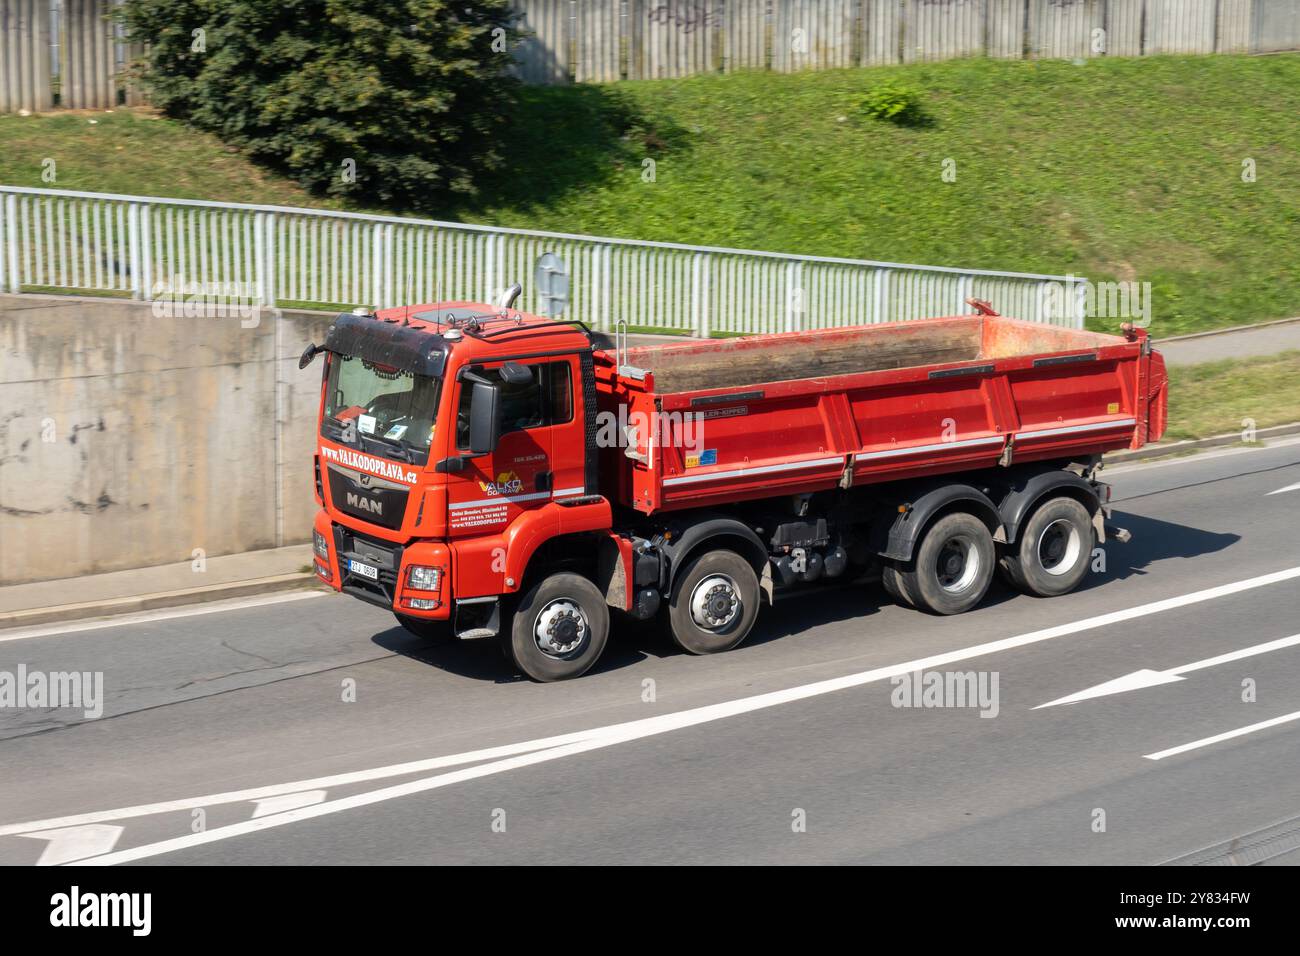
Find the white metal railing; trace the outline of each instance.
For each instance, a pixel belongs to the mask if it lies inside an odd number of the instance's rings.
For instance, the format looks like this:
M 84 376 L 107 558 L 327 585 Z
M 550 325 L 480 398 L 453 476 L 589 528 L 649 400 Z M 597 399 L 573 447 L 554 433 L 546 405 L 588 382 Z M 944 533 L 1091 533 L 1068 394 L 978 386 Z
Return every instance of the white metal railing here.
M 515 280 L 524 283 L 520 308 L 539 312 L 540 297 L 532 279 L 538 258 L 548 252 L 559 255 L 569 275 L 569 301 L 563 315 L 608 331 L 618 319 L 635 329 L 657 329 L 702 335 L 770 332 L 905 320 L 967 312 L 966 297 L 989 300 L 1002 314 L 1071 327 L 1083 327 L 1083 277 L 962 269 L 629 240 L 312 209 L 0 186 L 0 288 L 10 292 L 33 291 L 128 295 L 143 301 L 198 290 L 267 305 L 333 308 L 460 300 L 492 301 Z

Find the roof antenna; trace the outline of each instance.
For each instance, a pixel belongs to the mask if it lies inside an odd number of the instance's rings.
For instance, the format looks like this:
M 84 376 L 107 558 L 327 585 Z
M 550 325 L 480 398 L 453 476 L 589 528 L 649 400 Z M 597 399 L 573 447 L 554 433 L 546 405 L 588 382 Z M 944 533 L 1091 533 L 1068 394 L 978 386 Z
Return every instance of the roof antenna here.
M 410 315 L 411 303 L 413 295 L 413 274 L 408 268 L 406 303 L 403 326 L 410 326 Z
M 498 304 L 500 309 L 507 311 L 511 309 L 518 298 L 522 291 L 522 286 L 519 282 L 515 282 L 510 287 L 505 290 L 500 299 Z

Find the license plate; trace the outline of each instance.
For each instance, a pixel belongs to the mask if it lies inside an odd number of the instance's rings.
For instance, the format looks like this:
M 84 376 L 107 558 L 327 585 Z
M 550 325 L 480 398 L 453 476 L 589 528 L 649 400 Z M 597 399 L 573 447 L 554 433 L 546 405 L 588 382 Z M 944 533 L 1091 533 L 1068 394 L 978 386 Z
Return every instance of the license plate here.
M 376 581 L 378 580 L 379 570 L 377 567 L 354 560 L 350 560 L 349 565 L 349 569 L 351 573 Z

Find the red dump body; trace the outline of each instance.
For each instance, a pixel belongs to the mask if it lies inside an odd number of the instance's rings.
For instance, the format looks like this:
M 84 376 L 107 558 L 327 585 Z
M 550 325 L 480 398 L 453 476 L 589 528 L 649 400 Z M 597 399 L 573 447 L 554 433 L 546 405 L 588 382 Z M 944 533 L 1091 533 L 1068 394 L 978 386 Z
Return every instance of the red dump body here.
M 1080 459 L 1157 440 L 1165 429 L 1167 381 L 1163 359 L 1152 351 L 1144 329 L 1114 337 L 983 314 L 879 325 L 641 347 L 623 353 L 597 350 L 595 367 L 599 407 L 605 417 L 625 415 L 633 439 L 627 447 L 602 449 L 602 490 L 621 503 L 646 514 L 1030 461 Z

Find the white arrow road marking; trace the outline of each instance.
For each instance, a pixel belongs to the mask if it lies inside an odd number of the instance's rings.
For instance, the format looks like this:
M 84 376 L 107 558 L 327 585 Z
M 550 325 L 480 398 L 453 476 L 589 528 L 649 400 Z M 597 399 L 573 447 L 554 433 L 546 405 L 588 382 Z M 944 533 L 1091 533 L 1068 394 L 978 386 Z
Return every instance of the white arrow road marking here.
M 317 789 L 303 792 L 270 797 L 257 800 L 253 818 L 258 818 L 317 804 L 323 802 L 327 795 L 325 790 Z
M 1300 644 L 1300 634 L 1245 648 L 1182 666 L 1161 671 L 1143 669 L 1064 697 L 1039 705 L 1032 709 L 1039 709 L 1065 704 L 1072 704 L 1085 700 L 1184 680 L 1184 674 L 1241 659 Z
M 1300 719 L 1300 711 L 1298 711 L 1231 731 L 1205 738 L 1155 753 L 1144 755 L 1145 759 L 1154 760 L 1159 760 L 1179 754 L 1258 731 L 1276 726 Z
M 1273 495 L 1293 491 L 1300 490 L 1300 482 L 1284 487 L 1268 493 L 1268 495 Z
M 102 855 L 86 863 L 103 866 L 134 861 L 386 801 L 618 744 L 838 691 L 1058 638 L 1300 577 L 1300 566 L 1139 606 L 938 655 L 694 709 L 496 748 L 495 755 L 505 757 L 474 766 L 214 829 Z M 142 807 L 90 815 L 102 820 L 141 815 Z M 384 769 L 345 775 L 356 781 L 391 775 L 391 768 Z M 459 755 L 420 762 L 427 765 L 467 763 L 471 755 Z M 284 794 L 309 789 L 301 783 L 266 789 Z M 178 810 L 179 805 L 203 805 L 201 799 L 158 805 Z M 478 751 L 475 759 L 487 760 L 491 751 Z M 29 831 L 33 824 L 19 826 Z M 0 835 L 10 829 L 0 826 Z
M 38 866 L 58 865 L 82 860 L 89 857 L 107 853 L 113 849 L 124 829 L 122 826 L 94 824 L 20 834 L 25 837 L 48 840 L 48 844 L 37 862 Z

